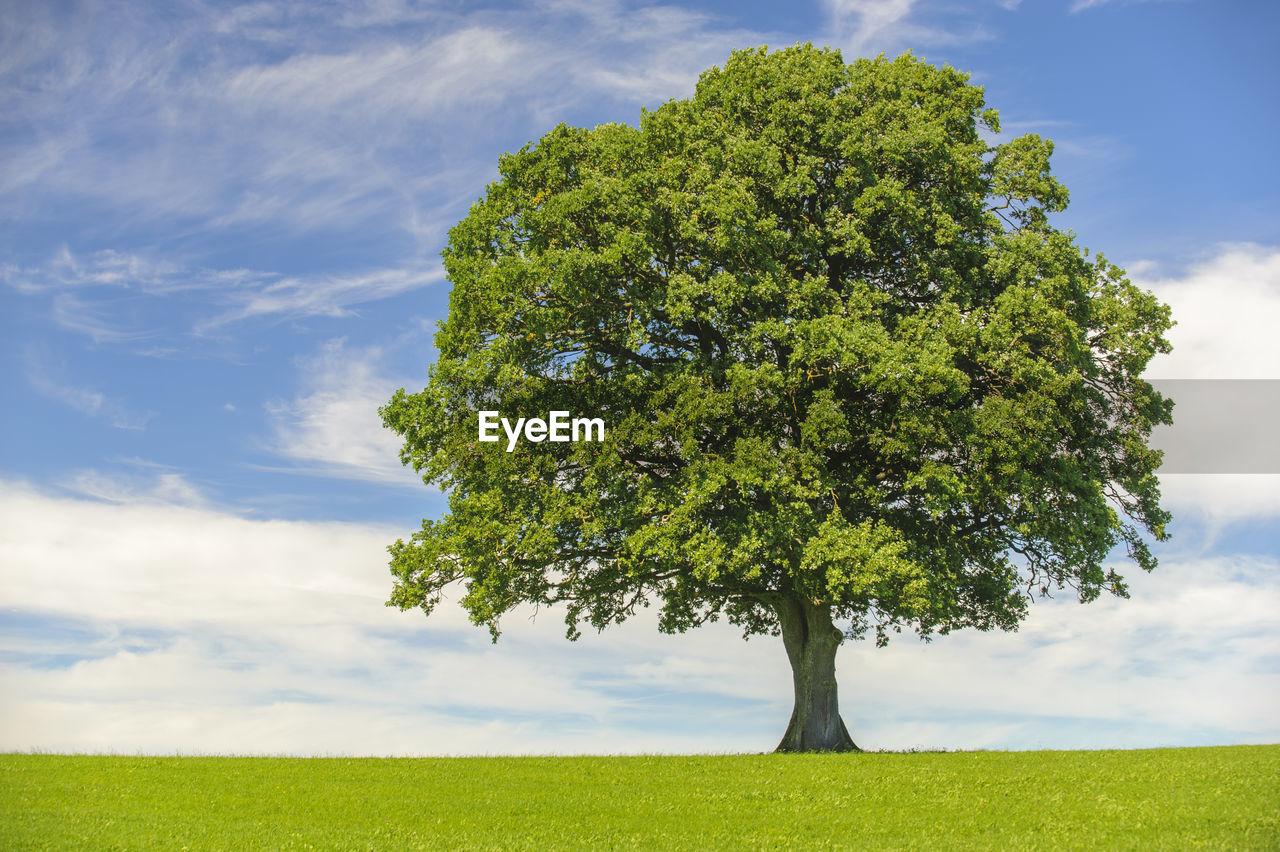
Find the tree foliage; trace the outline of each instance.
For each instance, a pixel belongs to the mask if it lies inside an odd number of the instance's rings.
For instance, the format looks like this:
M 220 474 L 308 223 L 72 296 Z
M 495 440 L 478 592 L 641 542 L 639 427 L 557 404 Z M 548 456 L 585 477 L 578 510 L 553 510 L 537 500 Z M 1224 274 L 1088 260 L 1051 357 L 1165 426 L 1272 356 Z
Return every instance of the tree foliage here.
M 803 605 L 828 614 L 845 636 L 1017 627 L 1032 599 L 1069 586 L 1082 601 L 1125 592 L 1124 580 L 1105 560 L 1119 542 L 1142 570 L 1156 565 L 1144 536 L 1165 537 L 1149 432 L 1172 408 L 1140 376 L 1150 357 L 1168 349 L 1169 310 L 1100 255 L 1091 257 L 1048 219 L 1067 205 L 1067 191 L 1049 172 L 1052 143 L 1032 134 L 992 146 L 980 130 L 998 131 L 998 118 L 964 74 L 907 56 L 844 63 L 838 52 L 805 47 L 741 51 L 701 76 L 694 95 L 642 113 L 639 128 L 612 123 L 588 129 L 563 125 L 500 161 L 500 176 L 450 234 L 443 258 L 453 288 L 426 389 L 396 393 L 381 415 L 405 439 L 401 459 L 449 492 L 449 512 L 389 549 L 395 582 L 389 603 L 430 613 L 456 580 L 465 584 L 464 608 L 497 636 L 500 617 L 519 603 L 565 604 L 571 638 L 583 623 L 602 629 L 655 602 L 664 631 L 680 631 L 723 616 L 750 633 L 779 633 L 787 606 Z M 532 416 L 559 409 L 606 419 L 605 442 L 506 445 L 477 442 L 477 413 L 481 408 Z

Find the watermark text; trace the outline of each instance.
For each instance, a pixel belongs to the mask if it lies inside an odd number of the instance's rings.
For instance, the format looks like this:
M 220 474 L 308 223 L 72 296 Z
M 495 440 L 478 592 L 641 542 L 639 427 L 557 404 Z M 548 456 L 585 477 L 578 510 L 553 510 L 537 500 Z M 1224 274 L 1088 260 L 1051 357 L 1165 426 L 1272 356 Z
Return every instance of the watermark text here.
M 481 410 L 478 414 L 478 441 L 483 442 L 498 442 L 502 439 L 498 431 L 500 426 L 507 438 L 506 452 L 513 452 L 520 437 L 532 443 L 553 442 L 604 441 L 605 425 L 602 418 L 570 417 L 570 412 L 561 410 L 550 411 L 547 418 L 519 418 L 513 423 L 508 418 L 500 417 L 499 411 Z

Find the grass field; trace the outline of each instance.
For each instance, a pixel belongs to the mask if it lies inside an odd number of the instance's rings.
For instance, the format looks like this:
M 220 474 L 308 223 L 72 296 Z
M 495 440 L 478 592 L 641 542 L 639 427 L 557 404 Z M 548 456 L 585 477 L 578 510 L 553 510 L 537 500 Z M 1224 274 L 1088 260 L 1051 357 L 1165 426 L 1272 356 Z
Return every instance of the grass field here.
M 912 849 L 1271 849 L 1280 848 L 1280 746 L 1127 751 L 530 758 L 331 759 L 0 755 L 0 848 L 260 849 L 545 849 L 549 848 Z

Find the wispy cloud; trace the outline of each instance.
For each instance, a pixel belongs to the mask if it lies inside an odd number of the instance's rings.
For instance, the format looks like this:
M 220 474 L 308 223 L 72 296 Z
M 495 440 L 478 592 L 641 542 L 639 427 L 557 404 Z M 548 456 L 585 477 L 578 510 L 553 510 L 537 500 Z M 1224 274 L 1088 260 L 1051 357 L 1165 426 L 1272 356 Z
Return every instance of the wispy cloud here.
M 59 209 L 90 206 L 107 232 L 157 221 L 176 222 L 194 233 L 254 226 L 285 235 L 320 229 L 348 235 L 360 227 L 407 234 L 412 239 L 437 240 L 490 173 L 497 153 L 547 130 L 548 122 L 602 96 L 639 105 L 687 93 L 698 72 L 735 48 L 769 41 L 766 35 L 727 28 L 711 16 L 662 5 L 545 3 L 502 10 L 374 2 L 360 4 L 244 4 L 227 8 L 194 4 L 161 15 L 140 4 L 124 13 L 85 5 L 64 13 L 29 3 L 14 10 L 16 28 L 33 34 L 6 56 L 10 88 L 0 152 L 1 218 L 46 220 Z
M 1119 136 L 1087 131 L 1079 121 L 1045 118 L 1021 118 L 1002 112 L 1000 116 L 1001 133 L 997 134 L 981 131 L 990 143 L 999 144 L 1027 133 L 1036 133 L 1051 140 L 1055 146 L 1053 165 L 1054 171 L 1061 171 L 1065 167 L 1071 172 L 1082 177 L 1093 176 L 1096 181 L 1102 174 L 1134 156 L 1133 147 Z
M 1092 166 L 1115 163 L 1133 156 L 1133 149 L 1120 137 L 1104 134 L 1079 134 L 1067 130 L 1048 134 L 1055 142 L 1055 159 L 1071 157 L 1090 162 Z
M 62 488 L 74 494 L 109 503 L 134 506 L 157 505 L 193 507 L 203 507 L 211 505 L 203 493 L 181 473 L 162 469 L 148 476 L 137 475 L 127 476 L 108 474 L 95 470 L 80 470 L 62 481 Z M 139 461 L 139 467 L 162 467 Z
M 965 9 L 950 5 L 935 4 L 924 0 L 823 0 L 822 5 L 827 12 L 832 30 L 841 40 L 846 60 L 882 52 L 892 55 L 908 48 L 917 49 L 940 45 L 964 44 L 989 40 L 992 36 L 985 28 L 971 20 Z
M 364 270 L 347 274 L 283 275 L 258 270 L 190 268 L 176 261 L 157 260 L 137 253 L 100 251 L 81 258 L 64 247 L 46 265 L 25 267 L 10 264 L 0 269 L 0 278 L 21 295 L 48 298 L 50 317 L 59 328 L 89 337 L 94 343 L 131 343 L 154 338 L 207 334 L 253 318 L 349 317 L 355 307 L 401 294 L 445 280 L 439 265 Z M 139 314 L 152 314 L 165 326 L 139 330 Z M 147 311 L 163 304 L 169 311 Z
M 422 487 L 420 479 L 397 461 L 401 439 L 383 427 L 376 411 L 396 389 L 412 383 L 383 376 L 383 354 L 380 347 L 359 348 L 348 346 L 343 339 L 327 342 L 316 356 L 301 363 L 302 387 L 300 395 L 289 401 L 275 401 L 266 406 L 273 427 L 272 450 L 297 465 L 300 472 Z
M 75 254 L 64 244 L 47 262 L 39 266 L 27 267 L 11 264 L 0 267 L 0 273 L 8 286 L 26 295 L 100 287 L 131 289 L 152 293 L 163 293 L 182 288 L 181 267 L 173 263 L 158 262 L 138 253 L 103 250 L 92 253 L 86 257 Z
M 199 331 L 254 317 L 277 315 L 282 317 L 319 316 L 339 317 L 349 315 L 353 306 L 394 296 L 444 280 L 443 269 L 418 270 L 385 269 L 347 276 L 286 277 L 261 283 L 233 295 L 231 299 L 239 304 L 231 310 L 197 326 Z
M 50 315 L 55 325 L 64 330 L 88 337 L 94 344 L 135 342 L 146 339 L 150 335 L 147 331 L 129 330 L 112 324 L 102 316 L 102 310 L 70 293 L 60 293 L 52 296 Z
M 514 34 L 497 28 L 472 26 L 419 43 L 377 43 L 351 52 L 323 55 L 296 55 L 276 64 L 251 66 L 237 72 L 226 85 L 229 99 L 259 109 L 266 107 L 304 113 L 335 109 L 383 119 L 390 115 L 416 118 L 435 114 L 443 108 L 504 100 L 517 71 L 535 76 L 555 61 L 554 55 L 539 55 Z
M 67 406 L 84 415 L 104 420 L 114 428 L 138 431 L 143 430 L 155 412 L 140 414 L 133 411 L 124 403 L 94 388 L 85 386 L 65 377 L 65 369 L 53 364 L 48 354 L 39 347 L 27 347 L 24 351 L 24 372 L 29 385 L 42 396 Z
M 1126 5 L 1132 3 L 1153 3 L 1176 2 L 1183 2 L 1183 0 L 1074 0 L 1069 9 L 1069 13 L 1073 14 L 1110 4 L 1114 2 L 1118 5 Z

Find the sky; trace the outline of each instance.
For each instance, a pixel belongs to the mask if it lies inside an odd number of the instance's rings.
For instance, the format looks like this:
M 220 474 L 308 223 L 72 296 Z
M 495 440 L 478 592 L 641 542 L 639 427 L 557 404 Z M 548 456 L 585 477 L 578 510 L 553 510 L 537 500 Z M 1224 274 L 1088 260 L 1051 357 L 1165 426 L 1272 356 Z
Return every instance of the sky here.
M 1280 464 L 1194 465 L 1217 446 L 1270 448 L 1268 411 L 1280 415 L 1280 170 L 1277 165 L 1280 6 L 1262 2 L 1079 0 L 824 0 L 817 3 L 553 1 L 506 4 L 447 2 L 0 2 L 0 750 L 170 754 L 380 755 L 761 752 L 775 746 L 791 713 L 790 675 L 780 640 L 713 624 L 681 636 L 659 635 L 652 614 L 569 643 L 559 612 L 516 612 L 496 645 L 449 603 L 430 617 L 390 608 L 386 545 L 446 510 L 446 496 L 399 465 L 397 439 L 382 428 L 376 410 L 398 387 L 422 388 L 450 291 L 439 257 L 450 229 L 497 175 L 497 159 L 560 124 L 637 123 L 641 109 L 691 95 L 699 73 L 741 48 L 814 42 L 853 58 L 906 51 L 966 71 L 1000 113 L 1004 139 L 1032 131 L 1055 141 L 1054 170 L 1073 200 L 1053 221 L 1173 306 L 1173 348 L 1147 374 L 1178 387 L 1246 387 L 1256 405 L 1190 404 L 1177 412 L 1207 431 L 1165 434 L 1171 461 L 1161 479 L 1173 531 L 1151 576 L 1129 568 L 1131 600 L 1040 601 L 1019 631 L 846 643 L 838 658 L 842 716 L 863 749 L 1018 749 L 1182 746 L 1280 742 Z

